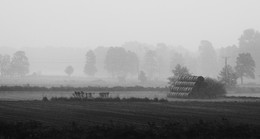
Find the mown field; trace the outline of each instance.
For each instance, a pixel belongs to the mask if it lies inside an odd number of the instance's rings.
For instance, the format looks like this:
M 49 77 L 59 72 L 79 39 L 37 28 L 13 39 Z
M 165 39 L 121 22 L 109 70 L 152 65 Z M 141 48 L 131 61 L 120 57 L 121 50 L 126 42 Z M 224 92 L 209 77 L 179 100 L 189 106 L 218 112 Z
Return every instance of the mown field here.
M 131 124 L 141 126 L 146 124 L 149 122 L 160 123 L 181 121 L 182 122 L 196 122 L 201 119 L 208 121 L 218 121 L 223 119 L 227 119 L 231 122 L 258 125 L 260 125 L 260 101 L 240 102 L 233 101 L 225 102 L 195 102 L 191 101 L 165 102 L 98 102 L 76 101 L 49 101 L 45 102 L 41 101 L 0 101 L 0 122 L 8 122 L 31 121 L 29 120 L 38 121 L 47 125 L 53 125 L 57 126 L 64 125 L 75 122 L 81 125 L 90 125 L 115 123 L 126 124 Z
M 75 138 L 106 138 L 110 139 L 121 138 L 131 139 L 134 138 L 139 139 L 147 138 L 152 139 L 169 138 L 260 138 L 260 113 L 259 109 L 260 105 L 260 100 L 253 98 L 247 98 L 243 101 L 237 101 L 235 97 L 232 101 L 196 101 L 188 100 L 167 102 L 149 101 L 144 102 L 128 101 L 128 102 L 121 100 L 115 101 L 116 99 L 112 101 L 104 100 L 100 101 L 90 101 L 67 99 L 62 99 L 47 101 L 0 101 L 0 138 L 23 138 L 27 139 L 48 138 L 62 138 L 66 139 Z M 141 99 L 132 99 L 136 101 Z

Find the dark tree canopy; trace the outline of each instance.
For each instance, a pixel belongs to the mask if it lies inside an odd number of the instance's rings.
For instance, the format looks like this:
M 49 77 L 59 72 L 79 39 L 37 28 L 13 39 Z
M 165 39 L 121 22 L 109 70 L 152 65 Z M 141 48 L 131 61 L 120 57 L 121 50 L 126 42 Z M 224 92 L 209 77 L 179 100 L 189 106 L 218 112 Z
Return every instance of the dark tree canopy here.
M 169 80 L 169 84 L 173 84 L 176 80 L 177 77 L 184 75 L 191 75 L 187 67 L 183 66 L 182 66 L 179 64 L 178 64 L 174 67 L 176 68 L 172 70 L 173 75 L 174 74 L 172 77 L 168 78 Z
M 87 52 L 86 57 L 86 61 L 84 69 L 85 74 L 92 76 L 94 76 L 97 71 L 96 64 L 96 58 L 95 53 L 91 50 Z
M 126 52 L 124 48 L 118 47 L 110 47 L 108 51 L 106 56 L 105 63 L 105 68 L 108 72 L 112 74 L 112 76 L 122 76 L 122 74 L 126 74 L 125 70 L 126 71 L 127 70 L 126 67 Z
M 23 76 L 29 73 L 29 62 L 27 56 L 26 56 L 24 51 L 17 51 L 17 52 L 13 54 L 15 55 L 13 55 L 10 68 L 12 69 L 10 69 L 12 73 L 12 74 L 17 75 Z
M 108 47 L 104 47 L 101 46 L 97 47 L 95 50 L 94 48 L 94 52 L 96 57 L 96 62 L 95 66 L 97 70 L 96 74 L 95 75 L 95 76 L 99 76 L 99 75 L 103 76 L 107 74 L 107 71 L 104 69 L 105 65 L 104 60 L 105 62 L 106 55 L 109 48 Z
M 260 48 L 260 32 L 253 29 L 248 29 L 246 30 L 245 30 L 239 39 L 239 52 L 242 53 L 250 53 L 252 57 L 255 61 L 255 65 L 260 65 L 260 54 L 259 56 Z M 256 66 L 256 74 L 260 74 L 260 67 L 258 66 Z
M 65 73 L 69 76 L 71 76 L 74 71 L 73 67 L 71 66 L 69 66 L 65 68 Z
M 183 65 L 185 60 L 184 59 L 183 55 L 179 53 L 175 52 L 175 54 L 174 52 L 171 58 L 170 67 L 171 70 L 174 69 L 177 64 Z
M 239 49 L 236 45 L 233 45 L 225 47 L 219 49 L 219 57 L 218 55 L 219 59 L 219 63 L 223 64 L 221 63 L 223 63 L 223 59 L 224 57 L 228 57 L 228 64 L 233 67 L 236 65 L 236 58 L 239 53 Z
M 141 83 L 145 83 L 147 80 L 147 78 L 144 71 L 140 71 L 139 76 L 138 74 L 138 79 Z
M 5 56 L 0 55 L 0 68 L 1 76 L 6 76 L 11 74 L 10 68 L 11 64 L 11 59 L 10 55 L 3 55 Z
M 129 74 L 131 74 L 133 75 L 138 73 L 139 62 L 138 58 L 134 52 L 127 51 L 126 52 L 124 48 L 120 47 L 110 47 L 107 53 L 105 61 L 105 68 L 113 77 L 124 78 Z
M 138 73 L 139 64 L 139 60 L 137 56 L 134 52 L 128 51 L 126 56 L 126 60 L 128 64 L 127 66 L 128 68 L 127 67 L 127 72 L 133 75 L 136 75 L 134 74 Z
M 254 75 L 255 69 L 255 62 L 252 57 L 250 53 L 240 53 L 238 57 L 237 58 L 235 70 L 236 70 L 238 77 L 242 78 L 241 79 L 241 84 L 243 84 L 243 77 L 251 78 L 254 79 L 255 77 L 255 73 Z
M 237 78 L 238 78 L 236 73 L 230 65 L 227 65 L 227 67 L 224 67 L 221 71 L 219 75 L 219 80 L 223 83 L 228 87 L 234 87 L 237 83 Z
M 252 53 L 255 49 L 260 50 L 259 46 L 260 44 L 260 34 L 259 32 L 254 30 L 255 29 L 249 29 L 245 30 L 239 39 L 239 48 L 240 48 L 242 52 L 248 52 Z
M 175 77 L 177 77 L 183 75 L 190 75 L 188 68 L 184 66 L 182 66 L 179 64 L 178 64 L 174 67 L 176 68 L 172 70 L 173 73 Z
M 212 42 L 206 41 L 208 40 L 204 40 L 200 42 L 199 51 L 200 56 L 199 58 L 200 70 L 202 75 L 207 76 L 213 76 L 217 75 L 217 55 L 215 50 L 211 43 Z
M 145 62 L 145 68 L 146 72 L 148 75 L 148 77 L 153 78 L 156 72 L 157 74 L 158 70 L 158 63 L 156 53 L 155 51 L 150 50 L 148 51 L 147 51 L 145 55 L 145 60 L 144 58 Z

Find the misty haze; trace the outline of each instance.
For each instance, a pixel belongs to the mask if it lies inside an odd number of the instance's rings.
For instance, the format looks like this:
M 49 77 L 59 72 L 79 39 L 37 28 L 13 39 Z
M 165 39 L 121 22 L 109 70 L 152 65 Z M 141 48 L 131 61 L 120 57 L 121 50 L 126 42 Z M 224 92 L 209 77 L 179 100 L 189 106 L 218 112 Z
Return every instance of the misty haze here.
M 124 1 L 116 0 L 84 1 L 54 0 L 36 1 L 32 0 L 22 1 L 12 1 L 2 0 L 0 6 L 0 138 L 132 138 L 259 138 L 260 120 L 260 22 L 259 17 L 260 9 L 258 0 L 244 1 L 240 0 L 218 1 L 180 1 L 138 0 Z

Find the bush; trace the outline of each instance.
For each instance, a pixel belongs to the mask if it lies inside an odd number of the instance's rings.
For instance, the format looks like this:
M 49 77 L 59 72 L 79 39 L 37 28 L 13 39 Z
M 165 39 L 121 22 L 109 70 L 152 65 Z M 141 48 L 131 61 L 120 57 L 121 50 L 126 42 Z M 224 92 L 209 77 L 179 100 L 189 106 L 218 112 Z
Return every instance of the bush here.
M 225 85 L 218 81 L 214 79 L 210 78 L 206 78 L 204 82 L 202 83 L 201 84 L 198 89 L 191 94 L 191 97 L 202 98 L 215 98 L 223 96 L 225 96 L 226 92 L 225 87 Z
M 133 97 L 129 98 L 121 98 L 117 97 L 113 98 L 109 97 L 110 98 L 103 98 L 99 97 L 93 98 L 82 97 L 84 98 L 74 97 L 74 96 L 69 98 L 63 97 L 53 97 L 49 100 L 52 101 L 81 101 L 98 102 L 168 102 L 168 100 L 166 99 L 160 99 L 156 98 L 152 99 L 146 98 L 137 98 Z
M 48 102 L 48 99 L 45 95 L 42 99 L 42 101 L 46 102 L 47 100 Z

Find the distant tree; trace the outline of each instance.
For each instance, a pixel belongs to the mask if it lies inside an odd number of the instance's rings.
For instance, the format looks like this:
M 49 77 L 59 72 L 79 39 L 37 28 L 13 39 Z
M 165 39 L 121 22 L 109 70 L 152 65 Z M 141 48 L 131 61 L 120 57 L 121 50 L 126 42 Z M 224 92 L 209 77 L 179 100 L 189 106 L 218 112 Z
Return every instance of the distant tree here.
M 0 70 L 1 76 L 6 76 L 11 74 L 10 67 L 11 63 L 11 59 L 10 55 L 6 55 L 2 56 L 1 54 L 0 59 Z
M 104 47 L 101 46 L 97 47 L 95 50 L 94 48 L 94 52 L 96 57 L 96 63 L 95 65 L 97 69 L 97 71 L 95 75 L 97 75 L 97 74 L 101 76 L 107 75 L 107 71 L 104 69 L 105 65 L 104 66 L 105 62 L 104 63 L 106 56 L 106 55 L 109 48 L 108 47 Z
M 171 70 L 174 69 L 177 64 L 183 65 L 184 63 L 184 56 L 183 58 L 182 54 L 178 53 L 174 52 L 176 53 L 173 53 L 171 58 L 170 67 Z
M 86 55 L 86 61 L 84 69 L 85 74 L 92 76 L 94 76 L 97 71 L 96 67 L 95 63 L 96 65 L 96 58 L 95 53 L 91 50 L 89 50 Z
M 178 64 L 174 67 L 176 68 L 172 70 L 173 75 L 174 74 L 172 77 L 168 78 L 169 80 L 169 84 L 173 84 L 176 80 L 177 77 L 183 75 L 191 75 L 187 67 L 183 66 L 182 66 L 179 64 Z
M 239 39 L 239 53 L 250 53 L 252 57 L 255 61 L 255 65 L 260 65 L 260 54 L 259 56 L 260 48 L 260 32 L 256 30 L 252 29 L 246 29 L 243 33 Z M 260 74 L 260 66 L 256 66 L 256 70 L 255 68 L 256 74 Z
M 140 71 L 139 76 L 138 74 L 138 79 L 141 83 L 145 83 L 147 80 L 147 78 L 144 71 Z
M 105 68 L 113 77 L 117 77 L 119 80 L 124 81 L 128 74 L 133 74 L 131 75 L 137 74 L 139 63 L 138 59 L 135 53 L 133 52 L 127 51 L 126 52 L 124 48 L 120 47 L 110 47 L 107 53 L 105 61 Z
M 148 50 L 145 55 L 145 61 L 144 59 L 145 63 L 145 67 L 146 73 L 147 73 L 149 78 L 153 78 L 154 76 L 158 71 L 158 63 L 156 55 L 156 52 L 151 50 Z
M 225 87 L 234 87 L 237 83 L 237 78 L 238 78 L 236 73 L 230 65 L 227 65 L 227 67 L 224 67 L 221 71 L 218 78 L 219 78 L 220 82 L 221 82 L 227 86 Z
M 126 76 L 126 58 L 126 52 L 124 48 L 118 47 L 110 47 L 108 51 L 107 52 L 105 62 L 105 68 L 113 77 L 120 76 Z
M 219 49 L 219 57 L 218 55 L 219 59 L 219 64 L 222 64 L 218 66 L 221 67 L 223 62 L 223 59 L 221 58 L 225 57 L 229 57 L 228 62 L 229 65 L 233 67 L 236 65 L 236 58 L 239 53 L 239 48 L 235 45 L 230 45 L 232 46 L 223 47 Z
M 69 76 L 71 76 L 74 71 L 73 67 L 71 66 L 67 66 L 65 69 L 65 73 Z
M 259 46 L 260 44 L 260 32 L 253 29 L 246 29 L 240 37 L 239 40 L 239 44 L 240 52 L 246 52 L 253 53 L 258 50 L 260 50 Z
M 202 40 L 200 43 L 199 50 L 199 62 L 201 74 L 205 76 L 216 76 L 218 71 L 217 60 L 217 55 L 215 50 L 211 43 L 212 42 L 210 42 L 206 40 Z
M 18 52 L 14 53 L 11 63 L 10 68 L 10 70 L 14 76 L 15 75 L 23 76 L 29 73 L 29 62 L 27 57 L 24 51 L 16 51 Z
M 174 71 L 173 69 L 172 71 L 175 77 L 177 77 L 183 75 L 191 75 L 187 67 L 183 66 L 182 66 L 179 64 L 178 63 L 175 67 Z
M 241 84 L 243 84 L 243 78 L 245 75 L 245 77 L 254 79 L 255 77 L 255 73 L 254 75 L 255 69 L 255 62 L 251 56 L 251 54 L 249 53 L 240 53 L 238 57 L 237 58 L 235 70 L 236 70 L 238 77 L 240 77 L 241 81 Z
M 126 63 L 127 61 L 126 67 L 128 68 L 126 68 L 128 73 L 134 75 L 138 73 L 139 67 L 139 60 L 137 56 L 134 52 L 128 51 L 126 55 Z
M 171 50 L 166 44 L 162 43 L 158 43 L 157 42 L 156 47 L 154 51 L 156 52 L 157 68 L 158 66 L 157 72 L 158 70 L 157 74 L 158 72 L 158 78 L 164 79 L 168 77 L 171 73 L 169 72 L 172 72 L 168 69 L 170 69 L 170 64 L 168 63 L 170 63 L 172 59 L 171 60 L 172 55 Z

